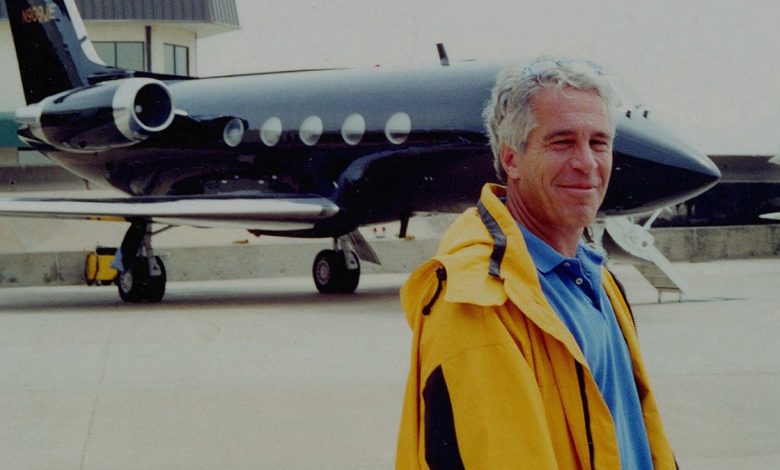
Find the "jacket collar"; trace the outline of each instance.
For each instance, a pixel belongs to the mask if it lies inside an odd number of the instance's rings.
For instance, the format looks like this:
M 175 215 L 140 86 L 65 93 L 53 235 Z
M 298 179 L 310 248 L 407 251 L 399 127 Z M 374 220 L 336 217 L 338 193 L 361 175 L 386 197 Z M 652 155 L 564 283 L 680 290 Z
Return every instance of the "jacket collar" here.
M 485 306 L 501 306 L 508 299 L 540 328 L 566 345 L 572 354 L 580 363 L 585 364 L 584 356 L 570 332 L 560 320 L 544 295 L 539 282 L 536 267 L 528 250 L 521 230 L 501 199 L 505 194 L 505 187 L 488 183 L 483 187 L 478 207 L 469 211 L 459 218 L 443 236 L 437 259 L 447 267 L 447 287 L 444 297 L 448 302 L 467 303 Z

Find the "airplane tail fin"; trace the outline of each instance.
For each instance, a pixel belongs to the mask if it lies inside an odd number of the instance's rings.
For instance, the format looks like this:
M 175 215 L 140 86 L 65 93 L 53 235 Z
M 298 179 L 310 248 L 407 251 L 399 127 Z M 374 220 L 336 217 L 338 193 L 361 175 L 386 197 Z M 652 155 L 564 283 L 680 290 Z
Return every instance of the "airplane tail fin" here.
M 116 77 L 129 76 L 132 72 L 107 66 L 101 61 L 87 35 L 82 19 L 73 0 L 6 0 L 9 18 L 15 45 L 25 97 L 28 104 L 36 103 L 48 96 L 74 88 L 87 85 L 108 77 Z

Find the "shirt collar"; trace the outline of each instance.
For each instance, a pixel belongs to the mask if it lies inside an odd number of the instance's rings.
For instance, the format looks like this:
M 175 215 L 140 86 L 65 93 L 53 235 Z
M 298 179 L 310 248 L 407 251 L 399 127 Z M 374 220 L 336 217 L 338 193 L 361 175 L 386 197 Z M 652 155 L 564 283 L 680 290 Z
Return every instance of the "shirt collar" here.
M 549 245 L 521 224 L 518 224 L 523 236 L 530 254 L 538 271 L 542 274 L 547 274 L 563 263 L 570 260 L 555 250 Z M 596 251 L 579 241 L 575 258 L 581 263 L 584 270 L 591 273 L 595 276 L 599 277 L 601 266 L 603 262 L 603 256 Z
M 538 271 L 544 274 L 548 273 L 567 259 L 521 224 L 518 224 L 525 240 L 529 252 Z

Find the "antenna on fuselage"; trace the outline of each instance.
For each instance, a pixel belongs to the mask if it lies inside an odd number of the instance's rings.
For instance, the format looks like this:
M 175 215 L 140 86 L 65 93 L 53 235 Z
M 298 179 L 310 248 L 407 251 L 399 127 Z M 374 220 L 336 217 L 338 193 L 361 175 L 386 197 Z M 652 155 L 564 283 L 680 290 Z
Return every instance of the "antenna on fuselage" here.
M 436 45 L 438 52 L 438 53 L 440 60 L 440 64 L 443 66 L 449 66 L 449 61 L 445 47 L 443 43 L 437 43 Z

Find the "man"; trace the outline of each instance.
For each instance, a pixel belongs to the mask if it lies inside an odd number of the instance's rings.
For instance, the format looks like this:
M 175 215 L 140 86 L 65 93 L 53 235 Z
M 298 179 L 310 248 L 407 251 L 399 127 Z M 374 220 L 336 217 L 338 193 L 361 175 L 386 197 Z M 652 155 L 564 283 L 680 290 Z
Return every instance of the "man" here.
M 506 70 L 499 78 L 484 116 L 499 176 L 506 179 L 506 187 L 485 185 L 478 206 L 463 213 L 444 235 L 436 257 L 416 270 L 402 289 L 402 303 L 414 333 L 411 369 L 404 403 L 397 458 L 397 468 L 466 469 L 623 469 L 676 468 L 640 355 L 631 313 L 617 283 L 603 266 L 603 257 L 580 242 L 584 228 L 593 223 L 609 182 L 616 122 L 612 90 L 596 65 L 586 62 L 542 58 L 521 69 Z

